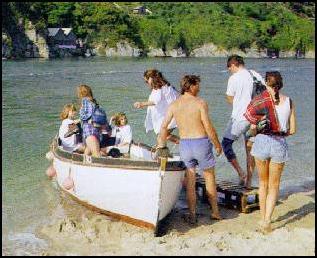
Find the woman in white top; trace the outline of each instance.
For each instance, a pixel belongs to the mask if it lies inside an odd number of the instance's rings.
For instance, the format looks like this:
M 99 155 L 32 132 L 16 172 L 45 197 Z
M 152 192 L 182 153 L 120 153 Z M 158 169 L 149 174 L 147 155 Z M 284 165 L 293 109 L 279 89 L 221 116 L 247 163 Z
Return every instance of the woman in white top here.
M 267 89 L 273 100 L 278 122 L 280 128 L 278 133 L 260 133 L 256 135 L 254 143 L 252 147 L 251 154 L 255 157 L 255 161 L 259 176 L 259 196 L 261 220 L 260 225 L 264 234 L 272 231 L 271 224 L 271 218 L 278 198 L 280 181 L 285 162 L 289 159 L 288 152 L 288 146 L 286 140 L 286 136 L 293 135 L 296 131 L 296 125 L 295 108 L 289 97 L 278 93 L 283 86 L 283 82 L 280 73 L 276 71 L 266 72 L 266 81 Z M 256 125 L 251 125 L 251 128 L 255 129 Z
M 82 143 L 78 143 L 77 140 L 76 134 L 74 134 L 70 136 L 65 138 L 65 134 L 67 133 L 69 129 L 69 125 L 76 123 L 77 123 L 81 120 L 74 120 L 74 118 L 76 114 L 76 109 L 75 105 L 71 104 L 66 104 L 63 109 L 63 110 L 60 115 L 60 119 L 62 120 L 62 123 L 59 129 L 59 137 L 61 141 L 61 144 L 63 148 L 64 149 L 71 152 L 76 150 L 80 151 L 84 151 L 84 147 Z
M 163 77 L 162 73 L 155 69 L 151 69 L 144 72 L 144 80 L 148 85 L 151 91 L 148 101 L 144 102 L 135 102 L 134 107 L 138 109 L 147 107 L 147 112 L 146 116 L 145 123 L 146 132 L 153 130 L 157 136 L 159 135 L 161 126 L 167 111 L 168 105 L 178 98 L 179 94 L 175 88 Z M 172 130 L 176 128 L 177 126 L 174 120 L 169 124 L 169 131 L 168 140 L 175 143 L 179 144 L 179 137 L 171 134 Z

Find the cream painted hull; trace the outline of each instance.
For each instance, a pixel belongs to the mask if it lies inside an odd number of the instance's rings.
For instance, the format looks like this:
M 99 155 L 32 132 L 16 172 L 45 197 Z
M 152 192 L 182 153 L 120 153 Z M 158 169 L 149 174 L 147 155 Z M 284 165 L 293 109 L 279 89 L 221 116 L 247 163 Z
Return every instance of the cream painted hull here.
M 57 173 L 57 181 L 59 186 L 80 201 L 107 213 L 115 215 L 117 217 L 137 225 L 155 229 L 160 221 L 170 213 L 177 201 L 182 187 L 182 183 L 184 176 L 184 171 L 170 171 L 148 170 L 125 168 L 115 168 L 74 163 L 68 160 L 62 159 L 54 155 L 53 165 Z M 74 182 L 74 188 L 70 190 L 66 190 L 63 186 L 63 181 L 70 175 Z

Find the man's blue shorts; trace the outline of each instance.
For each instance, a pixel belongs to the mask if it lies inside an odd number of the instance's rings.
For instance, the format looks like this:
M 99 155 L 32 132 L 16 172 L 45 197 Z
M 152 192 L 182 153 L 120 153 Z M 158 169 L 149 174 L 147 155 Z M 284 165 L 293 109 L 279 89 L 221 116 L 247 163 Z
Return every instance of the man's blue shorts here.
M 215 160 L 213 153 L 213 146 L 208 137 L 202 137 L 204 138 L 185 139 L 181 139 L 180 142 L 179 146 L 180 152 L 180 157 L 183 162 L 184 162 L 186 167 L 189 168 L 193 168 L 198 165 L 198 166 L 201 170 L 205 170 L 214 167 L 216 163 Z

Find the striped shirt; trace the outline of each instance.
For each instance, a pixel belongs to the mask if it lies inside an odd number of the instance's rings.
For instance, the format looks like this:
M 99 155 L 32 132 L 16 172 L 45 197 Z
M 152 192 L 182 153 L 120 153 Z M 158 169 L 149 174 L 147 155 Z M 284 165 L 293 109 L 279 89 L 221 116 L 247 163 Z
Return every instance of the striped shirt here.
M 88 121 L 91 119 L 95 106 L 95 104 L 87 98 L 83 98 L 82 101 L 82 106 L 79 113 L 80 117 L 81 120 L 83 124 L 82 129 L 83 127 L 83 136 L 85 140 L 88 136 L 94 135 L 99 141 L 100 135 L 100 129 L 93 126 L 93 124 Z

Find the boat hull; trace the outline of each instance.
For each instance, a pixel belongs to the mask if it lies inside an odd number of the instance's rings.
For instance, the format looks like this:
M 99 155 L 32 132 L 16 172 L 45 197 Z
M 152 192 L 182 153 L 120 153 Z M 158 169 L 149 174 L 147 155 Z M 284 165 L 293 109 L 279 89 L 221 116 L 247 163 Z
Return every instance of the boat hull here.
M 182 187 L 182 183 L 184 176 L 184 170 L 174 170 L 163 171 L 159 169 L 145 169 L 141 167 L 109 167 L 91 163 L 76 162 L 60 157 L 55 153 L 53 161 L 53 165 L 57 173 L 57 182 L 60 187 L 81 203 L 93 209 L 138 226 L 155 229 L 160 221 L 170 213 L 177 201 Z M 69 175 L 74 183 L 74 187 L 68 191 L 64 188 L 63 183 Z

